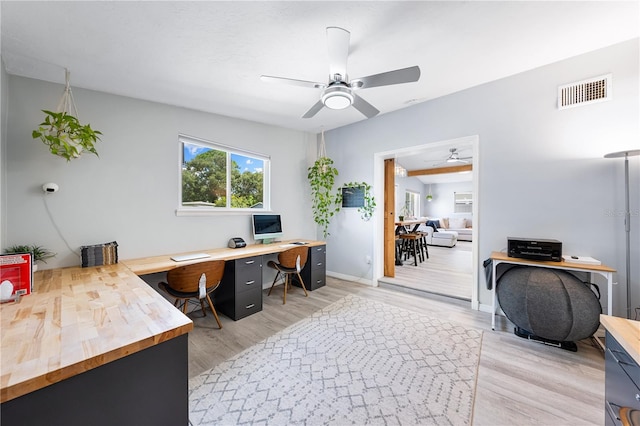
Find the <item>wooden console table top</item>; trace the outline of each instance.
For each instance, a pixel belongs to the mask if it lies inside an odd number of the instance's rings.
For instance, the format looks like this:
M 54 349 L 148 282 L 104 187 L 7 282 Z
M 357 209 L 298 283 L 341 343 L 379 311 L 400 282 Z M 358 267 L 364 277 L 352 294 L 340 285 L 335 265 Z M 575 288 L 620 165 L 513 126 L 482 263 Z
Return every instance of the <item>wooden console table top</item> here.
M 541 261 L 509 257 L 507 253 L 496 251 L 491 253 L 490 259 L 502 262 L 506 262 L 530 265 L 535 266 L 545 266 L 566 269 L 572 269 L 599 272 L 616 272 L 616 270 L 603 264 L 599 265 L 595 265 L 589 264 L 568 262 L 564 260 L 560 262 L 550 261 Z
M 34 290 L 32 294 L 22 297 L 19 303 L 0 304 L 1 331 L 0 350 L 2 354 L 0 361 L 0 402 L 5 402 L 45 387 L 189 332 L 193 327 L 193 322 L 123 264 L 87 268 L 73 267 L 39 271 L 34 274 Z

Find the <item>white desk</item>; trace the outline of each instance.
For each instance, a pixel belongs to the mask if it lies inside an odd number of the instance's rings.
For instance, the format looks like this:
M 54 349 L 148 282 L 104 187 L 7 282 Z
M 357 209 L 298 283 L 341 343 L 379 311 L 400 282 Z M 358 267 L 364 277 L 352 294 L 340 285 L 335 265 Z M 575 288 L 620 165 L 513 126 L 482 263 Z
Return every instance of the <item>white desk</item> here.
M 548 261 L 540 261 L 508 257 L 507 253 L 499 252 L 492 252 L 491 257 L 492 261 L 492 330 L 495 330 L 495 318 L 497 305 L 496 286 L 496 279 L 497 265 L 501 263 L 539 267 L 545 268 L 584 272 L 591 274 L 595 273 L 600 275 L 607 279 L 607 314 L 612 316 L 612 296 L 613 274 L 616 270 L 604 265 L 593 265 L 573 263 L 564 261 L 560 262 Z

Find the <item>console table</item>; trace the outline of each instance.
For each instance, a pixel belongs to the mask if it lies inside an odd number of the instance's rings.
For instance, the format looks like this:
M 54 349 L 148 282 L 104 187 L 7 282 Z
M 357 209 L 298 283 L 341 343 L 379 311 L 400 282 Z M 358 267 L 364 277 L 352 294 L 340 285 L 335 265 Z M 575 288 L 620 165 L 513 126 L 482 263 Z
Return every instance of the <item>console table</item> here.
M 494 251 L 489 258 L 492 260 L 492 286 L 491 290 L 492 304 L 492 323 L 491 321 L 492 330 L 495 330 L 495 318 L 497 307 L 496 284 L 497 281 L 496 276 L 498 264 L 504 263 L 518 265 L 530 266 L 581 272 L 585 272 L 591 274 L 597 274 L 603 276 L 607 281 L 607 314 L 612 315 L 612 297 L 613 275 L 616 270 L 604 265 L 594 265 L 574 263 L 565 261 L 558 262 L 550 261 L 540 261 L 510 257 L 506 253 Z

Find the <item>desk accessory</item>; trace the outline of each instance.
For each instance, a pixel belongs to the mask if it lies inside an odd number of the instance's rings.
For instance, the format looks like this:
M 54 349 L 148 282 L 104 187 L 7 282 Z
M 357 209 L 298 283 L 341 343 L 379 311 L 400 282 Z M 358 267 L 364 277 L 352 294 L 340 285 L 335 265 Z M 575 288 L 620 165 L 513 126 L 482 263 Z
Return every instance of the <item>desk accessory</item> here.
M 229 240 L 228 245 L 229 248 L 241 248 L 246 247 L 246 243 L 242 238 L 238 237 L 234 237 Z
M 199 259 L 211 257 L 209 254 L 203 253 L 195 253 L 193 254 L 189 254 L 176 256 L 172 256 L 171 259 L 174 261 L 179 262 Z

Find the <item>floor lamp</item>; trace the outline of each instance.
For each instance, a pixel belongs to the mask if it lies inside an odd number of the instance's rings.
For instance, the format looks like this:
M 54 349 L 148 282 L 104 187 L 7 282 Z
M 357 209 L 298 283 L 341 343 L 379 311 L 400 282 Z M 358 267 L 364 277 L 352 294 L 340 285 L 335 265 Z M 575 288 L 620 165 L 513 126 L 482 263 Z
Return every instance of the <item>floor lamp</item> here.
M 627 151 L 623 151 L 606 154 L 604 158 L 619 158 L 624 157 L 625 161 L 625 214 L 626 251 L 626 318 L 631 318 L 631 293 L 630 270 L 630 217 L 629 194 L 629 164 L 628 157 L 640 155 L 640 150 L 629 150 Z M 613 313 L 607 313 L 610 315 Z

